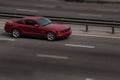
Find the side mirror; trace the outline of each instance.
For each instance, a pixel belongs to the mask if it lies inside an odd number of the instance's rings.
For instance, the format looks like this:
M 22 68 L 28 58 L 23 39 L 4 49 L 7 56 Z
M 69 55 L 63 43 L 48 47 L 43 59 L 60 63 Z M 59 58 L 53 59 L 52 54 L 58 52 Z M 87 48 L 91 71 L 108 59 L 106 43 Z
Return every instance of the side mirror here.
M 36 27 L 39 27 L 39 25 L 37 24 L 33 25 Z

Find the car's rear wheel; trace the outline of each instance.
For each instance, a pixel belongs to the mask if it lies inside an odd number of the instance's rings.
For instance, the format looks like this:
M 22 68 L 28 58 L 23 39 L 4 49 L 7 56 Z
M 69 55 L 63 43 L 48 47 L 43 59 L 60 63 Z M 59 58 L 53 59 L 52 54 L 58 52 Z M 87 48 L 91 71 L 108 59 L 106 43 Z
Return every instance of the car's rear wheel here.
M 15 38 L 19 38 L 20 36 L 21 35 L 19 30 L 17 29 L 13 29 L 12 32 L 12 36 Z
M 48 32 L 47 35 L 47 40 L 52 41 L 54 41 L 56 38 L 55 34 L 52 32 Z

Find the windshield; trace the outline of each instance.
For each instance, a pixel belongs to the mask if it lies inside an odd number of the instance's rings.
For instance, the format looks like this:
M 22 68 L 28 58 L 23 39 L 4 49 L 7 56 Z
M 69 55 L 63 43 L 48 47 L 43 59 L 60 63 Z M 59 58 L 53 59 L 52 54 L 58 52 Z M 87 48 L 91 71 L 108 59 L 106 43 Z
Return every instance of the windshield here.
M 42 26 L 45 26 L 53 22 L 49 19 L 47 18 L 40 18 L 42 19 L 38 19 L 38 23 Z

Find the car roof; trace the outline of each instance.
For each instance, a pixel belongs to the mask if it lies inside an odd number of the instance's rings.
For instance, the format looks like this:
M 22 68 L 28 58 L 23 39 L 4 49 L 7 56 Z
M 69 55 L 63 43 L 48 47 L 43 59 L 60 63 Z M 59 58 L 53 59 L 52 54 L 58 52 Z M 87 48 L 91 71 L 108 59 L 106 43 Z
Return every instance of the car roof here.
M 30 17 L 26 17 L 22 19 L 28 19 L 37 20 L 41 18 L 45 18 L 41 16 L 28 16 Z

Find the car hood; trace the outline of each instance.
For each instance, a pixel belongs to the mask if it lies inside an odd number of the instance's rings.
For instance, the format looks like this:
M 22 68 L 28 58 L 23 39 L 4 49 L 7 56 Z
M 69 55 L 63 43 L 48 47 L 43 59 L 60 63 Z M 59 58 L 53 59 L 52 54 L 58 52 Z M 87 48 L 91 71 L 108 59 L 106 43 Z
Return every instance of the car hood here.
M 70 27 L 64 24 L 54 23 L 52 23 L 50 24 L 46 26 L 44 26 L 48 29 L 50 29 L 58 31 L 64 30 L 69 28 Z

